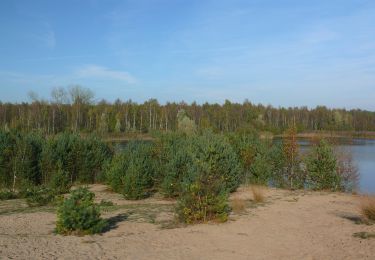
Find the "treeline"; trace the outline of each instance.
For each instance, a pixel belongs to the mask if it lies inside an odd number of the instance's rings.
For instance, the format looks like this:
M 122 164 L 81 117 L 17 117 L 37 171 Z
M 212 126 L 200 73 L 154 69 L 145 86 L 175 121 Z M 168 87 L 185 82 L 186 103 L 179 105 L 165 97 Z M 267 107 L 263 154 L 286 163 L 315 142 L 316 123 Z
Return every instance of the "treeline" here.
M 149 133 L 155 131 L 173 131 L 177 129 L 177 112 L 183 109 L 194 122 L 198 129 L 211 129 L 215 132 L 233 132 L 251 128 L 261 131 L 268 131 L 274 133 L 281 133 L 294 123 L 299 132 L 323 130 L 330 131 L 375 131 L 375 112 L 359 110 L 331 109 L 321 106 L 311 109 L 305 107 L 283 108 L 275 108 L 271 106 L 257 105 L 246 100 L 242 103 L 233 103 L 227 100 L 222 104 L 198 104 L 194 102 L 190 104 L 183 102 L 178 103 L 170 102 L 162 105 L 155 99 L 151 99 L 143 103 L 137 103 L 130 100 L 126 101 L 116 100 L 113 104 L 106 101 L 94 102 L 94 95 L 91 90 L 77 86 L 68 89 L 57 88 L 52 91 L 50 100 L 39 99 L 36 94 L 30 93 L 31 102 L 16 104 L 0 102 L 0 125 L 1 129 L 37 130 L 46 134 L 54 134 L 65 131 L 84 132 L 90 133 L 95 132 L 103 134 L 110 133 Z

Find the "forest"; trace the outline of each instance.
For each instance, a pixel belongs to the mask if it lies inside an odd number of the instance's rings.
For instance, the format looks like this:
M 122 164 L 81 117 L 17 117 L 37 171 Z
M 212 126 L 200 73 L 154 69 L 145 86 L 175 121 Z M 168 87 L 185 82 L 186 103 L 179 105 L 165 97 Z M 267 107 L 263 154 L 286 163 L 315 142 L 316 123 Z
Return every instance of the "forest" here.
M 269 105 L 253 104 L 247 99 L 242 103 L 233 103 L 226 99 L 225 104 L 209 103 L 199 104 L 195 102 L 188 104 L 184 102 L 168 102 L 162 105 L 155 99 L 150 99 L 142 103 L 136 103 L 131 100 L 123 101 L 119 99 L 112 103 L 103 100 L 99 101 L 95 99 L 94 94 L 90 89 L 79 86 L 66 88 L 59 87 L 52 90 L 49 100 L 40 99 L 33 91 L 29 93 L 30 102 L 16 103 L 0 103 L 0 128 L 5 129 L 13 129 L 29 131 L 37 130 L 45 134 L 51 135 L 69 130 L 74 132 L 107 134 L 108 133 L 150 133 L 154 131 L 175 131 L 177 127 L 177 114 L 182 108 L 194 122 L 199 130 L 210 129 L 217 133 L 226 133 L 252 129 L 258 131 L 262 131 L 279 134 L 285 131 L 291 124 L 295 124 L 298 132 L 321 131 L 355 131 L 360 132 L 375 131 L 375 112 L 356 109 L 351 110 L 341 109 L 331 109 L 324 106 L 319 106 L 313 109 L 302 107 L 276 108 Z

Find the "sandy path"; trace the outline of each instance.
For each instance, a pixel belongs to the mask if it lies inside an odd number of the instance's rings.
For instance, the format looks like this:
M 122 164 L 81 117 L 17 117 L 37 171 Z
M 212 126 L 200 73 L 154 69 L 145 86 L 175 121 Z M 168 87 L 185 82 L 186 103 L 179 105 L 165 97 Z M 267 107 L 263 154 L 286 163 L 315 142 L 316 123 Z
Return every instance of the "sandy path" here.
M 348 219 L 358 217 L 357 197 L 340 194 L 291 192 L 280 190 L 267 190 L 267 204 L 256 208 L 248 208 L 246 214 L 232 216 L 229 222 L 222 224 L 204 224 L 163 230 L 158 224 L 147 223 L 140 218 L 135 221 L 130 219 L 117 223 L 118 227 L 100 235 L 80 237 L 54 235 L 55 214 L 46 212 L 26 213 L 19 213 L 8 215 L 0 215 L 0 259 L 148 259 L 375 259 L 375 239 L 363 239 L 352 237 L 353 233 L 362 231 L 375 232 L 375 226 L 359 225 Z M 115 202 L 120 205 L 135 204 L 124 200 L 116 194 L 102 192 L 105 187 L 97 185 L 93 188 L 100 199 L 104 198 Z M 152 198 L 141 202 L 146 204 L 167 205 L 172 203 L 156 198 Z M 232 196 L 251 198 L 250 192 L 244 188 Z M 157 218 L 170 217 L 171 213 L 159 211 Z M 108 217 L 120 214 L 122 209 L 103 215 Z

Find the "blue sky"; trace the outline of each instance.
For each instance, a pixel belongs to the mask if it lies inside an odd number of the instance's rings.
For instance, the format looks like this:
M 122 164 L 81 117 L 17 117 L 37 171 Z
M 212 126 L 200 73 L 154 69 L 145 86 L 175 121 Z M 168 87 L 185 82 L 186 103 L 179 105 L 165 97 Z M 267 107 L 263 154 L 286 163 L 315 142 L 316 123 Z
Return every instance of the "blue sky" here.
M 97 0 L 34 1 L 2 0 L 0 6 L 0 101 L 25 102 L 31 89 L 47 99 L 53 87 L 60 86 L 80 85 L 91 88 L 99 99 L 104 98 L 111 101 L 117 98 L 139 101 L 156 98 L 161 102 L 172 101 L 222 102 L 227 99 L 241 103 L 246 98 L 255 103 L 271 104 L 275 106 L 308 106 L 325 105 L 329 107 L 357 108 L 375 110 L 375 1 L 352 0 L 310 1 L 266 0 L 228 1 L 136 0 L 127 1 Z

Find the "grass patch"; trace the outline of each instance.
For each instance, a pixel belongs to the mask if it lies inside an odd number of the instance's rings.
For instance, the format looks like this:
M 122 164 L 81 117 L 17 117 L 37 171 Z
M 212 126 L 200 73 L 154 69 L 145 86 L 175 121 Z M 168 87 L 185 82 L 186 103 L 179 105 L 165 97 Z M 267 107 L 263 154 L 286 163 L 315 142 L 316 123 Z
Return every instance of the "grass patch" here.
M 352 221 L 354 224 L 359 225 L 372 225 L 372 223 L 366 219 L 361 216 L 353 215 L 343 214 L 345 215 L 338 215 L 341 217 L 348 220 Z
M 236 197 L 234 198 L 233 198 L 230 204 L 232 211 L 236 214 L 241 214 L 245 212 L 246 211 L 246 207 L 247 205 L 246 200 Z
M 368 220 L 372 222 L 374 222 L 375 220 L 375 196 L 364 196 L 360 198 L 360 210 L 363 217 Z
M 102 199 L 98 205 L 101 207 L 109 207 L 114 206 L 114 203 L 111 201 Z
M 25 199 L 13 199 L 15 200 L 0 201 L 0 215 L 8 215 L 24 213 L 46 212 L 55 212 L 55 207 L 51 205 L 45 206 L 41 206 L 29 207 L 26 202 Z
M 123 213 L 127 214 L 127 222 L 143 222 L 161 225 L 162 228 L 172 228 L 169 226 L 175 226 L 174 220 L 168 221 L 157 221 L 157 217 L 159 214 L 164 212 L 169 213 L 174 213 L 174 204 L 162 204 L 138 203 L 136 204 L 117 205 L 109 206 L 101 206 L 102 213 L 110 213 L 114 212 L 119 213 Z
M 356 232 L 358 233 L 354 233 L 353 236 L 358 238 L 365 239 L 375 238 L 375 233 L 373 232 Z
M 261 203 L 265 202 L 265 188 L 261 186 L 257 185 L 252 185 L 251 188 L 252 195 L 253 197 L 253 201 L 256 203 Z

